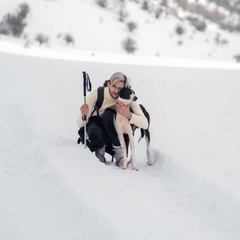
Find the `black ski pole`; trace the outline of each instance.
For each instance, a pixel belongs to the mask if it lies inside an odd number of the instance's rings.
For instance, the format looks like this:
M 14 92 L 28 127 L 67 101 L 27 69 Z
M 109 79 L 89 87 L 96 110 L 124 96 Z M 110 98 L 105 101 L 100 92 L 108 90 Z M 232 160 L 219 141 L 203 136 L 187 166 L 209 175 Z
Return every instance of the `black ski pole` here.
M 88 74 L 84 71 L 83 72 L 83 90 L 84 100 L 84 104 L 86 104 L 86 91 L 91 91 L 92 85 L 91 87 L 91 82 Z M 84 121 L 84 146 L 86 149 L 86 135 L 87 133 L 86 128 L 87 116 L 84 115 L 83 119 Z

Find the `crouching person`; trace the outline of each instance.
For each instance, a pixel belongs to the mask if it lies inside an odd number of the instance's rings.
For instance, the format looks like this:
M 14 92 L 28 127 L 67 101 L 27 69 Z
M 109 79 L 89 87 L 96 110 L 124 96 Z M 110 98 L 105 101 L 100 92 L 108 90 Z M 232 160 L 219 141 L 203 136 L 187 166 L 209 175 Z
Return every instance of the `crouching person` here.
M 130 123 L 140 128 L 147 129 L 148 123 L 138 103 L 134 101 L 130 106 L 126 106 L 117 101 L 120 92 L 123 87 L 130 87 L 127 77 L 122 72 L 116 72 L 111 76 L 110 80 L 106 81 L 106 86 L 94 90 L 88 94 L 86 101 L 87 102 L 80 107 L 80 113 L 77 120 L 78 127 L 80 128 L 78 132 L 80 136 L 78 143 L 84 143 L 84 116 L 86 116 L 87 125 L 86 130 L 87 134 L 86 138 L 87 140 L 86 144 L 91 151 L 95 153 L 96 156 L 101 162 L 106 163 L 105 151 L 114 157 L 118 166 L 121 165 L 123 158 L 123 153 L 114 124 L 114 119 L 116 112 L 127 118 Z M 127 146 L 128 144 L 128 139 L 126 135 L 125 140 Z M 101 95 L 99 90 L 101 88 L 103 93 Z

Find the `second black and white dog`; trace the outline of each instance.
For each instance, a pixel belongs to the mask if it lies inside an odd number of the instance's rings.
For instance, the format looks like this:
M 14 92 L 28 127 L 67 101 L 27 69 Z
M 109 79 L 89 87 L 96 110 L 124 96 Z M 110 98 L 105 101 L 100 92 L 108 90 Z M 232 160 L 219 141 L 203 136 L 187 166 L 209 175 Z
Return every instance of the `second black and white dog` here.
M 130 124 L 128 119 L 120 114 L 116 114 L 115 125 L 116 130 L 118 135 L 121 146 L 122 146 L 123 152 L 124 157 L 123 164 L 121 167 L 122 169 L 126 169 L 127 165 L 131 163 L 132 163 L 132 169 L 134 170 L 138 170 L 136 163 L 135 153 L 134 138 L 134 133 L 137 127 L 133 125 Z M 147 159 L 148 159 L 147 163 L 148 165 L 152 165 L 152 163 L 150 151 L 150 131 L 149 133 L 150 118 L 149 114 L 146 110 L 141 104 L 140 106 L 144 114 L 148 121 L 148 128 L 146 129 L 141 129 L 141 136 L 138 141 L 138 142 L 145 136 L 147 148 Z M 132 89 L 124 87 L 120 92 L 119 96 L 118 101 L 122 102 L 125 105 L 132 104 L 130 103 L 137 100 L 135 93 Z M 125 143 L 123 134 L 127 134 L 129 136 L 129 140 L 131 153 L 131 157 L 129 161 L 127 161 L 127 148 Z

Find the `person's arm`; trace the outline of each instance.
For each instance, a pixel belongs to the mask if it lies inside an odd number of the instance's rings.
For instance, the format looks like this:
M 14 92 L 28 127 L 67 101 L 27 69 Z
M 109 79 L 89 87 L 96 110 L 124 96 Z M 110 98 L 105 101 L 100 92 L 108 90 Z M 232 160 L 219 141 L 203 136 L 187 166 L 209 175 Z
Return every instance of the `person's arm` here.
M 148 127 L 148 121 L 141 109 L 138 103 L 137 102 L 133 102 L 131 105 L 132 112 L 130 116 L 131 116 L 130 120 L 130 124 L 132 124 L 140 128 L 147 129 Z
M 126 106 L 122 103 L 121 102 L 117 102 L 116 105 L 116 111 L 123 116 L 127 118 L 130 122 L 130 124 L 132 124 L 137 125 L 135 126 L 145 129 L 149 128 L 148 127 L 148 123 L 147 119 L 141 109 L 138 103 L 136 102 L 132 102 L 131 106 L 132 112 L 130 110 L 130 106 Z

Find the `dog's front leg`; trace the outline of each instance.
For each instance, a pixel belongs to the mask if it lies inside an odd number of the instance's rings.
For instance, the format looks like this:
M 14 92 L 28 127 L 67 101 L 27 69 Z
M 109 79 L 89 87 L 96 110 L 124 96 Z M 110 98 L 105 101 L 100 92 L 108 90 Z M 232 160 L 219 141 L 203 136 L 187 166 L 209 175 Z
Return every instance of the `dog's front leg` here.
M 135 150 L 134 139 L 132 134 L 129 135 L 130 144 L 131 154 L 131 158 L 130 162 L 132 163 L 132 169 L 138 171 L 137 165 L 136 165 Z
M 127 167 L 127 151 L 126 146 L 123 135 L 122 134 L 119 138 L 119 140 L 123 150 L 123 165 L 119 167 L 125 170 Z
M 132 169 L 138 171 L 138 169 L 136 165 L 135 151 L 134 138 L 132 128 L 130 124 L 128 123 L 129 124 L 125 124 L 125 132 L 128 134 L 129 138 L 131 153 L 131 157 L 129 162 L 127 163 L 132 163 Z
M 115 121 L 115 128 L 117 132 L 119 141 L 123 151 L 123 165 L 119 167 L 121 168 L 124 169 L 128 168 L 127 167 L 127 151 L 125 141 L 123 135 L 123 127 L 120 120 L 120 116 L 118 114 Z

